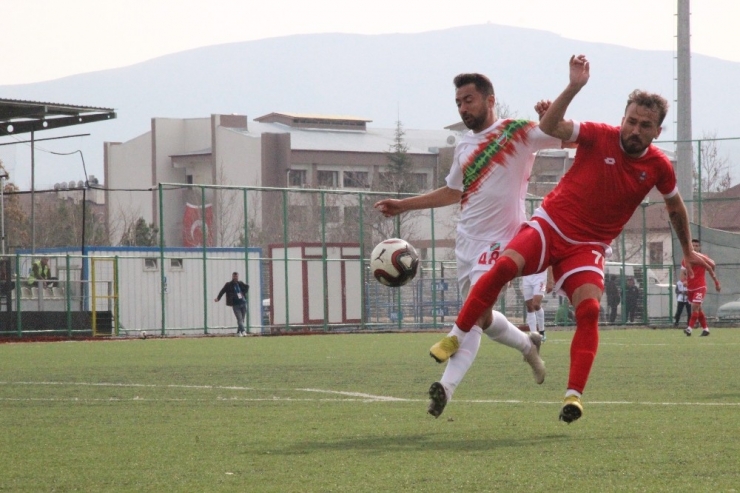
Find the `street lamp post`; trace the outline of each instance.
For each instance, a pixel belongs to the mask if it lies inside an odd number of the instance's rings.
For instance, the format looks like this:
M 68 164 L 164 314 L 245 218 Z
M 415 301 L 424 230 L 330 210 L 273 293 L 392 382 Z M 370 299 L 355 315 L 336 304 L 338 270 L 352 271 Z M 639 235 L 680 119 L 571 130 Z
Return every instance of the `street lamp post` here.
M 5 233 L 4 210 L 4 194 L 5 180 L 9 177 L 8 173 L 3 169 L 0 173 L 0 234 L 1 252 L 4 256 L 6 252 L 6 237 Z

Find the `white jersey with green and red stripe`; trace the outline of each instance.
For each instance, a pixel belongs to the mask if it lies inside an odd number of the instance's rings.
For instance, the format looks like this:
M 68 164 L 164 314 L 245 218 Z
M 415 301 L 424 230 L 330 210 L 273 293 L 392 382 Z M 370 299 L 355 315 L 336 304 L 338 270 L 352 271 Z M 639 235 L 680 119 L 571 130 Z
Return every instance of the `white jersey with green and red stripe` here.
M 534 121 L 503 119 L 497 121 L 489 128 L 479 133 L 467 132 L 456 147 L 452 166 L 446 181 L 448 187 L 463 192 L 461 203 L 461 216 L 457 226 L 457 234 L 474 239 L 488 241 L 509 241 L 526 219 L 525 202 L 527 188 L 536 152 L 543 149 L 561 148 L 561 141 L 543 133 Z

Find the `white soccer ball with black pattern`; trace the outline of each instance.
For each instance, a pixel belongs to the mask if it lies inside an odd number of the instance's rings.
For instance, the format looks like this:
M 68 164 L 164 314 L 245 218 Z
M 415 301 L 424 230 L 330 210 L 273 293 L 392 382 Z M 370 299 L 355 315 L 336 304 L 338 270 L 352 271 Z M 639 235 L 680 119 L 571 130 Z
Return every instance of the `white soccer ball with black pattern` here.
M 414 247 L 405 240 L 397 238 L 392 238 L 383 241 L 376 246 L 371 253 L 370 262 L 370 266 L 373 276 L 382 284 L 391 287 L 397 287 L 405 285 L 415 277 L 418 267 L 418 255 Z

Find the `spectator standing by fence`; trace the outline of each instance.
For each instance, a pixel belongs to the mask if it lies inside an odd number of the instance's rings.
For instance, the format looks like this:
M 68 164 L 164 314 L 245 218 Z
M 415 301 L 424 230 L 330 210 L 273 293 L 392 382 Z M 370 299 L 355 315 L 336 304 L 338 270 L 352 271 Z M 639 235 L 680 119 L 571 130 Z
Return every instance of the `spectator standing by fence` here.
M 620 290 L 617 281 L 617 276 L 608 273 L 607 276 L 605 288 L 607 300 L 607 305 L 609 310 L 608 317 L 609 323 L 613 323 L 616 321 L 618 305 L 620 304 L 621 300 Z
M 677 281 L 675 290 L 677 303 L 677 309 L 674 322 L 674 327 L 678 326 L 684 307 L 687 312 L 687 325 L 691 317 L 691 305 L 688 300 L 688 288 L 686 282 L 686 273 L 682 270 L 680 275 L 680 279 Z
M 214 301 L 219 302 L 222 296 L 226 294 L 226 302 L 227 306 L 231 306 L 235 315 L 237 322 L 237 337 L 245 336 L 246 332 L 244 323 L 247 313 L 247 294 L 250 286 L 239 280 L 238 272 L 233 272 L 231 281 L 227 282 L 223 287 Z
M 630 322 L 634 322 L 635 315 L 638 307 L 640 294 L 639 289 L 636 285 L 633 277 L 629 277 L 627 280 L 627 284 L 625 290 L 626 306 L 626 320 Z

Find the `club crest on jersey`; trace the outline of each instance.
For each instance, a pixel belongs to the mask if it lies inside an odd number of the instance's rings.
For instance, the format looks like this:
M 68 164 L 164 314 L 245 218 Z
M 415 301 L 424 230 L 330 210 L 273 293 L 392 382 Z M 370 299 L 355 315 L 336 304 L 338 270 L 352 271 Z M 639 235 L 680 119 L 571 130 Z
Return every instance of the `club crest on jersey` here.
M 642 171 L 639 177 L 639 181 L 645 181 L 645 180 L 647 177 L 647 175 L 645 171 Z
M 604 159 L 605 164 L 609 165 L 613 165 L 616 164 L 616 159 L 612 157 L 608 157 Z
M 484 251 L 479 257 L 478 264 L 483 265 L 493 265 L 500 255 L 501 246 L 499 241 L 490 245 L 488 251 Z

